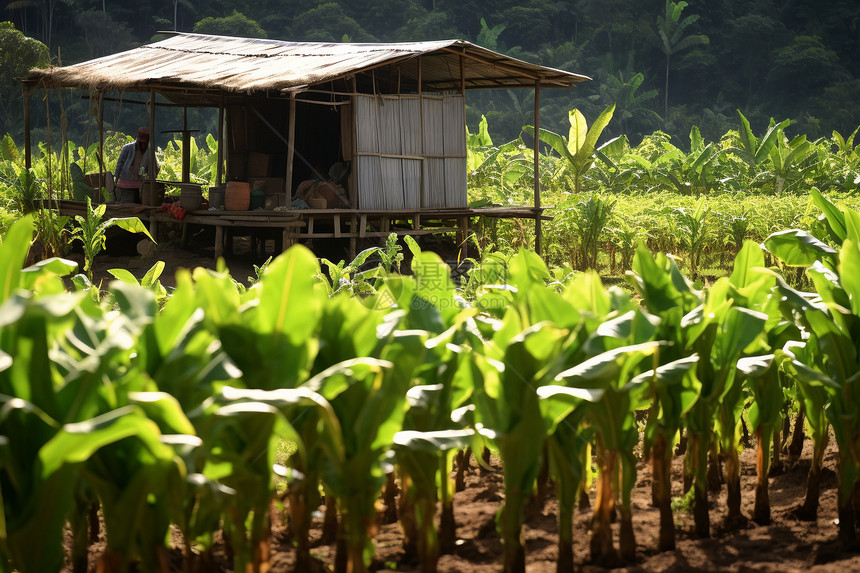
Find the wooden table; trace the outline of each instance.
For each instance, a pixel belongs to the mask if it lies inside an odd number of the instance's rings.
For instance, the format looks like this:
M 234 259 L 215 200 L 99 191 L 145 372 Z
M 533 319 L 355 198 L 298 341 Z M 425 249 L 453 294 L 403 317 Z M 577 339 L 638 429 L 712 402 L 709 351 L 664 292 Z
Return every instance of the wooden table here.
M 282 251 L 288 248 L 297 240 L 297 230 L 305 225 L 294 212 L 264 211 L 197 210 L 188 212 L 180 221 L 165 211 L 158 211 L 149 214 L 150 226 L 150 232 L 154 234 L 158 229 L 152 226 L 162 222 L 183 223 L 183 232 L 187 224 L 215 226 L 215 258 L 223 256 L 224 252 L 225 239 L 230 237 L 229 230 L 248 229 L 282 229 Z

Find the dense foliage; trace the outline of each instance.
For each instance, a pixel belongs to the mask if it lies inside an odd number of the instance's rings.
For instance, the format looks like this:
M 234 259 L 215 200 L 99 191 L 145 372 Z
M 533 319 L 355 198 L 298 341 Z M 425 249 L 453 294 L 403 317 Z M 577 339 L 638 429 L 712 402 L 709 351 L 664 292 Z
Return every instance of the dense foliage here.
M 567 110 L 579 107 L 591 118 L 612 102 L 619 108 L 609 132 L 627 134 L 635 145 L 643 135 L 659 129 L 677 138 L 685 136 L 695 123 L 709 139 L 718 139 L 734 122 L 734 109 L 742 109 L 757 130 L 765 127 L 770 116 L 797 118 L 796 132 L 814 137 L 853 130 L 860 116 L 860 36 L 857 29 L 860 5 L 852 0 L 833 0 L 825 4 L 812 0 L 763 1 L 739 0 L 672 2 L 665 0 L 588 0 L 579 2 L 444 0 L 323 0 L 235 2 L 154 2 L 146 0 L 130 4 L 78 0 L 63 2 L 5 2 L 5 13 L 18 29 L 48 46 L 54 62 L 72 63 L 126 49 L 152 40 L 157 31 L 173 30 L 261 36 L 287 40 L 415 41 L 458 37 L 531 61 L 587 75 L 595 79 L 572 90 L 545 90 L 541 95 L 544 126 L 562 128 Z M 470 93 L 468 123 L 475 126 L 484 113 L 504 140 L 515 138 L 523 124 L 530 124 L 534 98 L 528 90 Z M 20 106 L 12 105 L 0 119 L 0 133 L 21 134 Z M 87 104 L 74 98 L 66 106 L 83 108 L 68 125 L 72 130 L 82 129 Z M 136 118 L 126 117 L 113 128 L 134 133 Z M 79 131 L 73 131 L 72 140 L 83 141 Z M 0 51 L 14 47 L 4 41 Z
M 630 491 L 636 482 L 637 454 L 653 463 L 654 501 L 662 515 L 657 550 L 675 547 L 669 466 L 679 429 L 687 436 L 685 471 L 698 537 L 710 536 L 708 460 L 725 460 L 729 528 L 742 522 L 738 450 L 742 418 L 758 438 L 754 520 L 769 523 L 768 475 L 771 439 L 792 402 L 807 413 L 815 450 L 802 518 L 815 520 L 821 457 L 830 425 L 839 451 L 839 538 L 848 548 L 857 546 L 855 488 L 858 478 L 858 328 L 860 316 L 860 211 L 841 209 L 814 192 L 827 237 L 818 238 L 795 229 L 774 233 L 760 245 L 745 241 L 730 273 L 705 290 L 696 290 L 670 258 L 638 246 L 627 281 L 636 298 L 584 272 L 559 283 L 533 252 L 486 259 L 457 288 L 442 260 L 409 241 L 412 275 L 398 274 L 399 256 L 390 256 L 388 270 L 326 278 L 312 253 L 298 245 L 272 262 L 252 288 L 242 287 L 222 271 L 182 271 L 171 294 L 125 277 L 102 292 L 79 274 L 64 284 L 76 265 L 58 258 L 21 270 L 35 227 L 28 216 L 11 227 L 0 245 L 0 485 L 1 496 L 0 571 L 58 571 L 63 561 L 63 531 L 69 526 L 74 571 L 85 571 L 89 514 L 100 507 L 108 542 L 97 567 L 104 572 L 122 571 L 138 560 L 143 570 L 155 570 L 165 557 L 171 523 L 183 533 L 186 567 L 212 568 L 215 533 L 222 532 L 234 570 L 267 571 L 270 512 L 286 503 L 300 570 L 309 570 L 308 522 L 323 493 L 330 516 L 338 513 L 336 571 L 364 572 L 374 553 L 372 538 L 379 492 L 396 477 L 403 491 L 399 512 L 408 547 L 430 573 L 457 523 L 452 501 L 451 462 L 458 450 L 487 447 L 502 459 L 505 492 L 497 527 L 504 543 L 503 571 L 522 573 L 527 561 L 521 533 L 524 508 L 544 468 L 558 492 L 559 572 L 573 571 L 570 516 L 594 463 L 597 476 L 590 557 L 596 564 L 636 558 Z M 765 254 L 805 271 L 814 288 L 809 292 L 797 291 L 765 263 Z M 621 529 L 617 548 L 609 525 L 616 510 Z M 434 518 L 437 499 L 443 503 L 438 529 Z M 643 429 L 634 414 L 647 411 Z

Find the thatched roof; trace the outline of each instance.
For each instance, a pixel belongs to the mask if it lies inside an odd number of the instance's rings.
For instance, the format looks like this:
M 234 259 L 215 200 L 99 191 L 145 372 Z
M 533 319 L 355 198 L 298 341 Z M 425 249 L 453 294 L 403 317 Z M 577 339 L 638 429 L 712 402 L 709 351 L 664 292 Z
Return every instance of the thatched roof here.
M 400 89 L 417 83 L 420 59 L 421 86 L 426 90 L 453 90 L 478 88 L 533 87 L 567 87 L 590 78 L 572 73 L 528 63 L 461 40 L 450 40 L 409 43 L 325 43 L 297 42 L 179 33 L 164 40 L 127 51 L 69 66 L 31 70 L 24 80 L 26 84 L 49 88 L 69 87 L 97 90 L 145 91 L 150 89 L 192 92 L 288 92 L 328 86 L 339 80 L 346 80 L 363 73 L 384 75 Z

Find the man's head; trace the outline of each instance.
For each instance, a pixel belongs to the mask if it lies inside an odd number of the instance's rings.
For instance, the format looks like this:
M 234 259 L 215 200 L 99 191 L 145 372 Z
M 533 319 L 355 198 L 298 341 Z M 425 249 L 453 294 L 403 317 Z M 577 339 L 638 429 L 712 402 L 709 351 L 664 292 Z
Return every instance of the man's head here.
M 150 128 L 143 126 L 138 129 L 136 137 L 137 141 L 143 143 L 148 143 L 150 136 Z

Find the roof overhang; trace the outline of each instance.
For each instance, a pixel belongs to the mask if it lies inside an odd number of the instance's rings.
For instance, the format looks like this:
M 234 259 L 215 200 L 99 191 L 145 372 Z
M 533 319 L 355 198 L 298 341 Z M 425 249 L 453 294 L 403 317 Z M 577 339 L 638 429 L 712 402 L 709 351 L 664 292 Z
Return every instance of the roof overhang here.
M 336 82 L 387 70 L 390 83 L 392 65 L 397 69 L 396 83 L 398 87 L 417 84 L 419 75 L 422 89 L 429 91 L 493 88 L 542 87 L 567 87 L 591 79 L 586 76 L 525 62 L 461 40 L 449 40 L 409 43 L 314 43 L 177 33 L 161 41 L 123 52 L 68 66 L 31 70 L 23 80 L 26 86 L 49 88 L 76 88 L 95 91 L 156 91 L 173 100 L 168 94 L 184 93 L 186 101 L 189 95 L 199 103 L 212 102 L 217 94 L 245 94 L 262 93 L 278 95 L 317 89 L 331 89 Z

